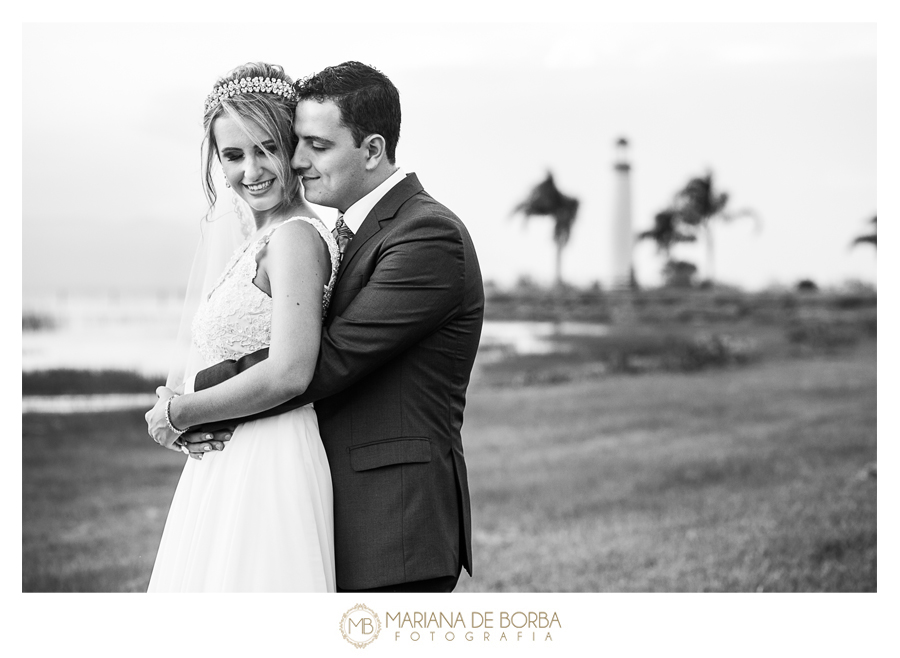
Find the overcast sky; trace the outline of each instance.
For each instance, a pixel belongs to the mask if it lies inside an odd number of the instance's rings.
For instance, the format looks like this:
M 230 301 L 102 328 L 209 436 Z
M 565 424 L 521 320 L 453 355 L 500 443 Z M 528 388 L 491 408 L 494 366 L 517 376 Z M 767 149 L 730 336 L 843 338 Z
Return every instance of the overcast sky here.
M 37 24 L 23 27 L 23 292 L 179 289 L 187 275 L 205 202 L 200 185 L 201 104 L 218 76 L 246 60 L 278 62 L 295 78 L 352 58 L 374 65 L 390 76 L 401 92 L 403 119 L 397 164 L 417 174 L 428 192 L 454 210 L 471 229 L 486 279 L 509 285 L 523 275 L 549 283 L 553 270 L 552 222 L 508 217 L 513 206 L 551 169 L 561 190 L 582 203 L 562 267 L 565 279 L 580 285 L 609 280 L 611 261 L 614 140 L 622 134 L 632 141 L 634 231 L 644 230 L 687 179 L 711 169 L 735 209 L 750 206 L 763 218 L 760 232 L 746 219 L 717 228 L 715 272 L 720 280 L 753 289 L 810 278 L 825 286 L 853 279 L 875 282 L 875 253 L 869 246 L 849 249 L 853 237 L 867 231 L 876 205 L 876 32 L 873 24 L 607 25 L 442 24 L 406 25 L 391 40 L 378 39 L 367 25 Z M 661 260 L 647 242 L 635 248 L 637 277 L 644 284 L 658 284 Z M 679 248 L 675 255 L 705 265 L 703 246 Z

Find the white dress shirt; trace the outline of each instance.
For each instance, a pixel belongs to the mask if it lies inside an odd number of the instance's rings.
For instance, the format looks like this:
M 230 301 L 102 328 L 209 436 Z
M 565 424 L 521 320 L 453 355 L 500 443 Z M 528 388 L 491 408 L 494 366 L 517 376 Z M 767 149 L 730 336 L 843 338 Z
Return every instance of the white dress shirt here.
M 399 167 L 395 172 L 378 186 L 347 209 L 343 216 L 344 221 L 354 234 L 358 232 L 361 225 L 365 219 L 378 202 L 396 185 L 405 178 L 406 174 Z

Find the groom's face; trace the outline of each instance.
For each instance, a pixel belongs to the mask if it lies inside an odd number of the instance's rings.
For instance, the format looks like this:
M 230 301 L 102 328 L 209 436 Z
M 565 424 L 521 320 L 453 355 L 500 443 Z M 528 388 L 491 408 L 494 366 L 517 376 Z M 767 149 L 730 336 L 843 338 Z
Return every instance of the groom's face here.
M 293 126 L 299 142 L 290 164 L 301 176 L 307 200 L 315 204 L 336 208 L 342 213 L 365 194 L 366 153 L 365 142 L 357 148 L 351 132 L 341 121 L 340 108 L 332 101 L 305 100 L 298 103 Z

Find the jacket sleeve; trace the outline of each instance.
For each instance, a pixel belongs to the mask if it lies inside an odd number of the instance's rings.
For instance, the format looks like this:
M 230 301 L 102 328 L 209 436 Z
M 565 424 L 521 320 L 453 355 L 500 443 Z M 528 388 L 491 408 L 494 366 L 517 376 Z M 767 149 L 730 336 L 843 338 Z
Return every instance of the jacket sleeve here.
M 458 312 L 463 299 L 466 266 L 464 245 L 458 220 L 437 214 L 408 220 L 391 231 L 390 235 L 379 247 L 380 253 L 371 277 L 346 309 L 324 329 L 315 373 L 306 391 L 301 395 L 273 409 L 247 417 L 208 424 L 196 429 L 211 430 L 233 426 L 239 422 L 278 414 L 340 392 L 439 328 Z M 195 379 L 195 390 L 203 390 L 234 376 L 266 358 L 269 351 L 264 349 L 235 361 L 226 361 L 199 372 Z

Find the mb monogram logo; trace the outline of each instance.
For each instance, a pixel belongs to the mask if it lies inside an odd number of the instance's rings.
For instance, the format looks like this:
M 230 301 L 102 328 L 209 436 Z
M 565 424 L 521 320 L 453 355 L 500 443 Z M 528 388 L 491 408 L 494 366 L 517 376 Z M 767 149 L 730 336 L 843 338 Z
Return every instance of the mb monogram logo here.
M 357 604 L 343 615 L 340 624 L 340 628 L 343 638 L 358 648 L 364 648 L 376 639 L 381 629 L 381 621 L 376 613 L 363 604 Z

